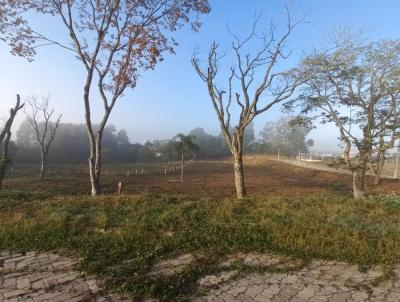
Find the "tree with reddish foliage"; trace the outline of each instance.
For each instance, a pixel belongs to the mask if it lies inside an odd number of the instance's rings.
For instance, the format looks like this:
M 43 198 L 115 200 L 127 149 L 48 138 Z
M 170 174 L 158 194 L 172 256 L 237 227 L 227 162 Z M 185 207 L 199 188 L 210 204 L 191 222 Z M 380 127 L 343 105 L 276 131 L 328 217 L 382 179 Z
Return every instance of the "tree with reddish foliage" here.
M 194 31 L 200 27 L 199 16 L 210 11 L 208 0 L 45 0 L 10 0 L 0 4 L 0 38 L 6 41 L 10 46 L 13 54 L 32 59 L 39 47 L 50 45 L 56 45 L 73 53 L 83 65 L 85 72 L 85 81 L 83 87 L 83 98 L 86 123 L 90 146 L 89 167 L 92 195 L 100 195 L 101 151 L 101 144 L 103 132 L 112 111 L 117 101 L 123 94 L 127 88 L 134 88 L 141 72 L 148 69 L 154 69 L 158 62 L 163 61 L 163 53 L 173 53 L 177 42 L 167 34 L 174 32 L 189 22 Z M 32 28 L 23 16 L 33 12 L 56 17 L 66 30 L 69 40 L 69 44 L 51 39 L 47 33 L 39 32 Z M 94 128 L 91 115 L 92 95 L 95 89 L 100 96 L 104 110 L 103 115 L 98 127 Z

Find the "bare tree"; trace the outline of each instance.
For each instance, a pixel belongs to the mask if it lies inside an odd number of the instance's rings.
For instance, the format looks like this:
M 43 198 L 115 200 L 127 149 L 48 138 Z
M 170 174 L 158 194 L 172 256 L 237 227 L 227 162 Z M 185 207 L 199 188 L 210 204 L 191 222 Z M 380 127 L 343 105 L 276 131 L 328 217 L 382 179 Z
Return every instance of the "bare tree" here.
M 10 114 L 8 119 L 6 122 L 4 127 L 0 133 L 0 145 L 1 149 L 0 166 L 0 189 L 2 188 L 2 184 L 5 174 L 7 168 L 10 163 L 10 160 L 8 156 L 8 148 L 11 137 L 11 130 L 15 117 L 19 110 L 23 109 L 24 104 L 21 104 L 20 97 L 18 94 L 16 103 L 14 107 L 10 109 Z
M 34 132 L 34 138 L 36 142 L 40 145 L 41 160 L 40 179 L 43 180 L 45 176 L 47 163 L 47 157 L 50 147 L 50 146 L 54 139 L 62 116 L 62 114 L 59 115 L 57 119 L 53 123 L 51 120 L 54 114 L 54 108 L 49 108 L 50 96 L 43 96 L 41 101 L 38 101 L 37 96 L 32 96 L 30 100 L 26 101 L 29 107 L 29 111 L 25 109 L 25 114 Z
M 385 151 L 393 146 L 395 140 L 399 137 L 400 57 L 400 41 L 383 41 L 365 44 L 354 41 L 347 37 L 340 37 L 332 48 L 324 51 L 314 53 L 303 60 L 302 67 L 307 82 L 299 98 L 303 113 L 313 114 L 315 118 L 320 118 L 323 123 L 332 123 L 339 129 L 340 139 L 344 146 L 344 159 L 353 176 L 353 193 L 355 199 L 363 199 L 365 195 L 365 175 L 369 159 L 378 152 L 378 157 L 383 156 Z M 351 156 L 353 146 L 357 152 L 356 156 Z
M 13 53 L 31 58 L 38 47 L 46 45 L 56 45 L 73 53 L 82 64 L 86 72 L 83 90 L 83 99 L 86 123 L 90 149 L 89 162 L 89 169 L 92 195 L 100 195 L 101 153 L 103 132 L 112 111 L 117 101 L 123 94 L 127 88 L 134 88 L 141 71 L 154 68 L 158 62 L 163 61 L 163 53 L 168 52 L 172 53 L 176 44 L 175 40 L 167 36 L 166 32 L 173 32 L 180 28 L 186 23 L 190 23 L 195 31 L 200 25 L 198 18 L 199 14 L 208 13 L 210 9 L 207 0 L 114 0 L 110 1 L 82 0 L 77 1 L 67 0 L 30 0 L 26 1 L 5 1 L 0 8 L 7 12 L 11 19 L 20 18 L 19 27 L 7 26 L 0 32 L 0 38 L 3 37 L 12 47 Z M 49 15 L 57 17 L 66 30 L 71 44 L 56 41 L 47 34 L 38 32 L 31 28 L 20 14 L 26 11 Z M 104 111 L 98 127 L 94 128 L 91 108 L 93 104 L 92 97 L 93 89 L 97 89 Z
M 209 95 L 227 144 L 234 158 L 234 169 L 237 197 L 241 199 L 247 196 L 245 185 L 243 165 L 243 143 L 244 131 L 256 116 L 268 110 L 273 106 L 285 100 L 291 96 L 299 83 L 298 79 L 291 73 L 277 70 L 278 61 L 286 58 L 284 51 L 287 41 L 294 28 L 298 23 L 292 23 L 288 9 L 287 12 L 287 25 L 283 34 L 277 39 L 273 26 L 259 35 L 256 31 L 261 15 L 257 16 L 253 24 L 250 34 L 242 40 L 233 33 L 232 49 L 236 63 L 230 69 L 226 88 L 220 88 L 217 84 L 217 77 L 220 73 L 220 63 L 224 56 L 219 51 L 219 46 L 217 42 L 213 42 L 208 53 L 206 68 L 202 68 L 199 60 L 195 53 L 192 61 L 195 71 L 206 84 Z M 231 121 L 231 103 L 236 103 L 239 109 L 239 116 L 236 122 Z M 262 40 L 262 45 L 253 53 L 247 49 L 251 40 Z M 235 127 L 234 131 L 230 131 L 231 126 Z

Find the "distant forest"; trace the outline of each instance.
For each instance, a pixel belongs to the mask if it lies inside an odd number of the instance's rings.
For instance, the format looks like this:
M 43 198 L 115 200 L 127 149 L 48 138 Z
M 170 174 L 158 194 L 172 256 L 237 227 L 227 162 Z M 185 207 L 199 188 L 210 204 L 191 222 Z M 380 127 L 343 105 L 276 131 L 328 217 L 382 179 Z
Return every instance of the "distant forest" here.
M 108 125 L 105 129 L 103 136 L 102 156 L 105 163 L 163 162 L 178 159 L 180 155 L 174 154 L 174 147 L 175 138 L 160 140 L 148 141 L 143 144 L 130 142 L 127 132 L 123 129 L 119 130 L 113 125 Z M 253 124 L 247 127 L 244 138 L 244 153 L 266 153 L 275 154 L 279 151 L 283 155 L 291 156 L 297 154 L 299 149 L 303 152 L 307 152 L 311 141 L 306 139 L 310 129 L 290 126 L 290 117 L 281 119 L 274 123 L 267 123 L 257 140 Z M 87 163 L 89 150 L 86 126 L 82 124 L 61 123 L 50 149 L 48 156 L 48 163 L 55 164 L 74 164 Z M 15 139 L 10 146 L 10 155 L 14 164 L 35 164 L 40 162 L 40 149 L 34 137 L 34 131 L 26 119 L 19 127 Z M 193 141 L 200 147 L 195 159 L 217 159 L 231 156 L 222 134 L 218 135 L 212 135 L 205 132 L 203 128 L 198 127 L 192 130 L 187 134 L 193 136 Z

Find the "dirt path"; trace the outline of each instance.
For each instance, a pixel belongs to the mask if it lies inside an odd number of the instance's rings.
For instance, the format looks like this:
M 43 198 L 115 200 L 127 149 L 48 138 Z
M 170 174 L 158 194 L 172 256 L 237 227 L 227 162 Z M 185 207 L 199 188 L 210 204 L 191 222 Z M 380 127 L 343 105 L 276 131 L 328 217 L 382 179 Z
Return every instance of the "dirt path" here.
M 320 171 L 324 171 L 337 173 L 346 174 L 351 174 L 351 172 L 347 170 L 338 168 L 332 168 L 325 165 L 317 164 L 310 162 L 301 161 L 299 166 L 299 164 L 297 160 L 285 159 L 280 159 L 270 158 L 268 159 L 272 160 L 289 164 L 295 166 L 312 169 Z
M 309 264 L 303 267 L 298 260 L 271 255 L 250 253 L 229 256 L 225 262 L 221 264 L 226 270 L 217 275 L 203 277 L 197 282 L 198 294 L 190 300 L 196 302 L 244 302 L 282 301 L 299 302 L 304 301 L 311 302 L 324 301 L 328 302 L 361 301 L 383 301 L 387 302 L 400 300 L 400 270 L 396 267 L 390 279 L 385 277 L 382 268 L 378 266 L 362 271 L 356 266 L 340 262 L 314 260 Z M 115 295 L 101 294 L 101 282 L 92 277 L 84 276 L 73 269 L 76 262 L 72 260 L 55 254 L 47 253 L 8 254 L 3 252 L 0 256 L 0 301 L 28 301 L 32 302 L 41 301 L 134 301 Z M 267 272 L 244 275 L 230 268 L 231 264 L 240 260 L 245 265 L 251 267 L 264 268 Z M 174 258 L 170 263 L 176 266 Z
M 343 174 L 350 174 L 352 173 L 348 170 L 340 168 L 334 168 L 330 167 L 325 164 L 319 164 L 315 162 L 301 161 L 299 166 L 298 161 L 293 159 L 283 159 L 269 158 L 269 159 L 274 161 L 286 163 L 295 166 L 311 169 L 321 171 L 331 172 Z M 382 179 L 396 179 L 392 176 L 384 175 L 380 175 Z M 367 175 L 373 176 L 371 172 L 372 171 L 367 171 Z

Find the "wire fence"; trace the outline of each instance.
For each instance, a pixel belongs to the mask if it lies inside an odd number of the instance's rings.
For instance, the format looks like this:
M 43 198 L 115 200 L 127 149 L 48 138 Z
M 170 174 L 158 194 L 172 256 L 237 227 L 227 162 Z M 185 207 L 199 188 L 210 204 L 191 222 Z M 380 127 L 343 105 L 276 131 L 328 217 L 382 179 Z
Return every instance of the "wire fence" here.
M 162 175 L 169 176 L 180 175 L 182 167 L 182 162 L 172 161 L 171 162 L 159 163 L 147 163 L 125 164 L 104 164 L 102 168 L 102 174 L 106 176 L 133 177 L 140 177 L 152 175 L 153 176 L 157 175 L 162 176 Z M 46 168 L 46 175 L 51 176 L 73 177 L 76 176 L 88 176 L 89 172 L 88 165 L 82 164 L 64 164 L 62 165 L 48 164 Z M 8 176 L 29 176 L 39 174 L 40 170 L 40 166 L 31 164 L 13 164 L 8 169 Z M 184 161 L 184 168 L 192 165 L 193 161 Z
M 181 163 L 175 161 L 171 162 L 123 164 L 107 164 L 103 165 L 102 174 L 106 176 L 131 177 L 158 176 L 166 175 L 164 176 L 178 177 L 181 172 Z M 278 154 L 262 155 L 260 154 L 255 157 L 272 159 L 288 163 L 294 165 L 326 171 L 349 173 L 351 172 L 346 169 L 345 165 L 332 165 L 333 162 L 339 162 L 344 157 L 340 154 L 335 154 L 311 152 L 312 153 L 300 153 L 296 156 L 289 157 Z M 51 176 L 72 177 L 89 175 L 88 166 L 84 164 L 58 165 L 53 165 L 49 164 L 47 168 L 46 175 Z M 387 178 L 400 178 L 400 155 L 396 146 L 386 151 L 386 161 L 382 173 L 382 177 Z M 40 169 L 40 165 L 27 165 L 17 164 L 9 167 L 8 175 L 17 177 L 20 176 L 29 176 L 39 174 Z M 193 165 L 193 161 L 186 161 L 185 166 Z M 368 174 L 374 174 L 369 166 Z

